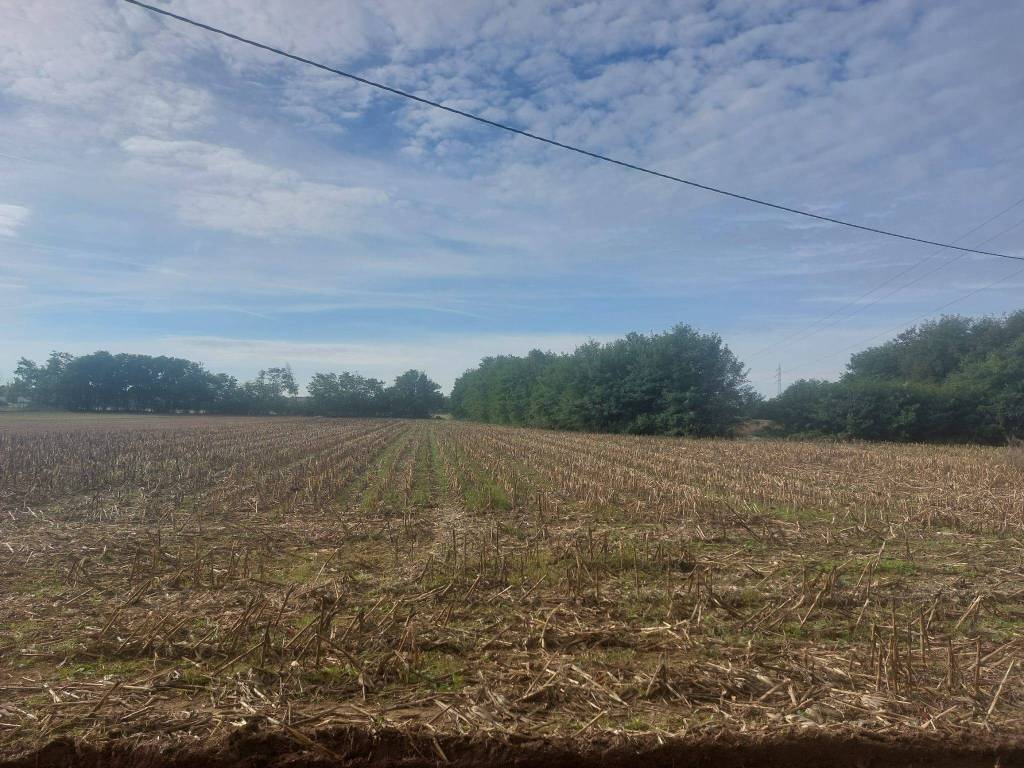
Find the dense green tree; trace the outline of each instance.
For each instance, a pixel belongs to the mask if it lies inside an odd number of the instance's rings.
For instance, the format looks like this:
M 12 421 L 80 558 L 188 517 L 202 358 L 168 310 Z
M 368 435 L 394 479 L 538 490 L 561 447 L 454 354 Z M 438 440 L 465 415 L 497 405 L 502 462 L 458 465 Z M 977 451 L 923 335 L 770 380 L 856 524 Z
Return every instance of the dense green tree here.
M 904 332 L 891 341 L 853 355 L 839 382 L 799 381 L 763 406 L 747 383 L 743 366 L 715 334 L 702 334 L 682 324 L 663 334 L 631 334 L 610 343 L 589 342 L 568 355 L 533 351 L 524 357 L 490 356 L 458 379 L 448 401 L 423 371 L 408 370 L 387 387 L 381 381 L 347 372 L 315 374 L 308 387 L 309 397 L 300 407 L 294 375 L 288 366 L 262 369 L 254 380 L 241 385 L 231 376 L 207 372 L 201 364 L 179 358 L 97 352 L 79 357 L 53 351 L 43 365 L 22 357 L 4 394 L 10 399 L 25 396 L 38 406 L 82 410 L 238 413 L 305 413 L 338 416 L 426 417 L 447 407 L 458 417 L 488 422 L 562 429 L 680 435 L 723 435 L 755 410 L 774 421 L 784 434 L 816 434 L 872 440 L 999 442 L 1024 435 L 1024 310 L 1003 318 L 944 317 Z
M 18 364 L 12 389 L 18 395 L 26 396 L 36 405 L 73 410 L 116 410 L 170 412 L 181 410 L 234 411 L 240 400 L 237 384 L 232 377 L 211 374 L 198 364 L 184 359 L 130 354 L 113 355 L 104 351 L 78 357 L 63 353 L 52 353 L 44 366 L 23 358 Z
M 903 332 L 893 340 L 853 355 L 844 376 L 837 382 L 797 382 L 764 406 L 764 414 L 777 422 L 786 434 L 813 432 L 868 440 L 1001 442 L 1024 433 L 1024 310 L 1003 318 L 973 319 L 950 315 Z
M 1024 311 L 1012 316 L 1021 320 L 1016 338 L 1007 339 L 1006 345 L 1000 349 L 989 351 L 987 355 L 952 375 L 948 380 L 949 385 L 971 393 L 977 393 L 977 420 L 983 424 L 989 436 L 1001 437 L 1005 436 L 1024 437 Z
M 394 384 L 384 391 L 385 410 L 388 416 L 411 418 L 425 418 L 440 410 L 444 403 L 444 398 L 440 392 L 440 385 L 430 379 L 424 372 L 417 370 L 409 370 L 396 378 Z
M 764 416 L 786 426 L 787 431 L 794 434 L 799 433 L 823 434 L 840 431 L 845 424 L 835 421 L 840 410 L 831 401 L 839 393 L 833 382 L 813 379 L 795 381 L 779 396 L 765 403 L 762 410 Z
M 335 416 L 384 416 L 425 417 L 442 409 L 446 405 L 438 384 L 421 371 L 411 370 L 398 377 L 387 389 L 381 381 L 351 373 L 316 373 L 310 381 L 308 402 L 300 407 L 295 396 L 299 390 L 290 366 L 261 369 L 255 379 L 240 385 L 231 375 L 210 373 L 200 364 L 180 358 L 99 352 L 78 357 L 54 351 L 44 366 L 24 358 L 19 361 L 13 382 L 4 391 L 12 397 L 25 396 L 39 406 L 75 410 L 105 410 L 158 412 L 200 411 L 214 413 L 266 414 L 271 413 L 305 413 Z
M 383 381 L 347 372 L 337 373 L 315 373 L 307 387 L 310 399 L 310 411 L 318 414 L 334 416 L 371 416 L 382 415 L 385 410 Z
M 459 417 L 497 423 L 579 430 L 688 435 L 726 435 L 743 416 L 754 398 L 741 364 L 716 335 L 700 333 L 682 324 L 665 333 L 652 335 L 632 334 L 608 344 L 589 342 L 567 356 L 533 351 L 525 357 L 508 356 L 484 359 L 476 369 L 467 372 L 457 380 L 451 396 L 452 412 Z
M 960 316 L 948 316 L 902 332 L 892 341 L 853 355 L 848 367 L 850 376 L 861 378 L 871 377 L 923 382 L 941 382 L 960 367 L 963 361 L 976 352 L 983 338 L 990 329 L 984 321 L 980 324 Z
M 274 367 L 260 370 L 255 380 L 243 384 L 243 400 L 247 403 L 249 411 L 255 413 L 281 413 L 290 409 L 289 397 L 295 397 L 298 393 L 298 387 L 296 383 L 290 366 Z
M 60 407 L 58 391 L 67 365 L 74 359 L 70 353 L 52 352 L 44 365 L 40 365 L 26 358 L 19 359 L 15 372 L 12 392 L 13 396 L 23 396 L 40 406 Z

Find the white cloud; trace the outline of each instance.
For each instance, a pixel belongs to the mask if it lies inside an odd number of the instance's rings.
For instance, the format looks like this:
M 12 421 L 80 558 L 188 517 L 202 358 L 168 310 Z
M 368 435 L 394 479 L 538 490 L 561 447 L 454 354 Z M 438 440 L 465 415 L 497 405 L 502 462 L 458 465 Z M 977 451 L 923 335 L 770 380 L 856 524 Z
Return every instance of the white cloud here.
M 73 139 L 76 145 L 116 140 L 120 131 L 133 130 L 167 135 L 205 125 L 214 104 L 207 90 L 184 81 L 177 65 L 187 53 L 171 33 L 132 12 L 121 2 L 97 3 L 39 2 L 22 4 L 3 14 L 4 35 L 0 40 L 0 89 L 16 100 L 13 105 L 26 121 L 46 120 L 63 139 Z
M 122 146 L 132 159 L 132 170 L 147 178 L 170 177 L 176 184 L 176 207 L 181 218 L 188 224 L 250 235 L 327 233 L 346 229 L 364 208 L 389 202 L 384 191 L 358 186 L 346 187 L 309 181 L 294 172 L 257 163 L 236 149 L 197 141 L 176 141 L 137 136 L 123 141 Z
M 22 206 L 10 204 L 0 204 L 0 236 L 14 237 L 18 231 L 28 221 L 31 211 L 27 208 Z

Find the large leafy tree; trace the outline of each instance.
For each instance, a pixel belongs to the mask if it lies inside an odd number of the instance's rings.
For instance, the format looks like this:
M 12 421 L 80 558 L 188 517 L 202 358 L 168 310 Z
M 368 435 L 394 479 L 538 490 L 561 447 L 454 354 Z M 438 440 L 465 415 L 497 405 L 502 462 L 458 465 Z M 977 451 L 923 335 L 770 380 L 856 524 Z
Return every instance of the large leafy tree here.
M 370 416 L 381 415 L 387 406 L 384 400 L 384 383 L 376 379 L 364 377 L 353 373 L 343 372 L 339 374 L 331 373 L 315 373 L 307 387 L 310 398 L 310 410 L 315 413 L 334 416 Z
M 12 395 L 27 397 L 38 405 L 54 407 L 63 407 L 60 401 L 60 390 L 67 366 L 74 358 L 71 354 L 53 351 L 43 366 L 26 358 L 21 358 L 16 366 L 12 391 Z
M 581 346 L 569 356 L 534 351 L 525 357 L 485 358 L 477 368 L 467 372 L 456 382 L 451 399 L 453 412 L 460 417 L 484 421 L 579 430 L 688 435 L 719 435 L 728 433 L 747 412 L 755 396 L 746 381 L 744 368 L 717 335 L 700 333 L 685 325 L 680 325 L 663 334 L 632 334 L 606 345 L 594 341 Z
M 254 379 L 241 385 L 231 375 L 210 373 L 201 364 L 180 358 L 98 352 L 78 357 L 54 351 L 43 365 L 24 358 L 19 361 L 13 382 L 4 390 L 8 396 L 27 396 L 39 406 L 78 410 L 114 410 L 160 412 L 194 411 L 253 414 L 302 412 L 334 416 L 382 416 L 425 417 L 445 407 L 439 385 L 420 370 L 406 371 L 387 389 L 382 381 L 347 372 L 314 374 L 308 388 L 308 402 L 300 407 L 296 400 L 299 388 L 289 365 L 262 369 Z
M 871 440 L 1004 442 L 1007 438 L 1024 436 L 1024 309 L 1003 318 L 973 319 L 950 315 L 901 333 L 893 340 L 853 355 L 844 376 L 837 382 L 796 382 L 777 398 L 766 404 L 764 412 L 788 433 L 812 432 Z
M 444 398 L 440 391 L 440 385 L 430 379 L 424 372 L 412 369 L 407 371 L 396 378 L 394 384 L 384 392 L 388 415 L 399 417 L 416 418 L 424 418 L 441 409 L 444 403 Z
M 130 354 L 113 355 L 103 350 L 78 358 L 66 353 L 52 353 L 44 366 L 24 358 L 18 362 L 11 394 L 26 396 L 37 405 L 74 410 L 120 410 L 166 412 L 181 410 L 233 411 L 241 402 L 236 381 L 229 376 L 212 374 L 197 363 L 179 358 Z
M 243 385 L 244 397 L 248 405 L 248 411 L 255 413 L 263 413 L 267 412 L 280 413 L 288 410 L 290 404 L 288 398 L 298 395 L 298 387 L 296 383 L 290 366 L 274 367 L 260 370 L 256 378 L 252 381 L 247 382 Z

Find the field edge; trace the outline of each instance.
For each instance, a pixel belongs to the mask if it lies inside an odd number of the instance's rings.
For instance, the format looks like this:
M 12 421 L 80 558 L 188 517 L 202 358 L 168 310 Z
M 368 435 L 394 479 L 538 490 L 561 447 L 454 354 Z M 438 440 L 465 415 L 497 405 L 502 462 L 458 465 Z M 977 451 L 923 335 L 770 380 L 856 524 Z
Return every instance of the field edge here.
M 308 735 L 295 730 L 246 728 L 216 742 L 193 746 L 162 747 L 153 743 L 130 743 L 123 740 L 92 742 L 63 738 L 13 757 L 0 757 L 0 768 L 258 768 L 360 766 L 416 768 L 443 765 L 470 768 L 481 766 L 620 768 L 642 764 L 647 768 L 713 766 L 720 768 L 821 768 L 948 767 L 1007 768 L 1024 765 L 1024 735 L 1015 739 L 978 738 L 975 734 L 960 739 L 928 734 L 894 737 L 861 734 L 785 733 L 769 737 L 735 734 L 709 738 L 615 742 L 603 737 L 590 742 L 493 735 L 459 736 L 393 729 L 369 730 L 351 726 L 323 730 Z

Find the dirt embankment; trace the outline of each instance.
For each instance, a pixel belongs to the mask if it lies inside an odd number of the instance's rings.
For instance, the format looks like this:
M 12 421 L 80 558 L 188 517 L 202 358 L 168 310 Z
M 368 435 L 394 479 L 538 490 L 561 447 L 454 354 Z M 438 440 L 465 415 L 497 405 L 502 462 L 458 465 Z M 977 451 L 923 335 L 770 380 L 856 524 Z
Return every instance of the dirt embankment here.
M 239 733 L 216 744 L 162 751 L 152 745 L 90 744 L 58 739 L 36 751 L 0 761 L 0 768 L 291 768 L 298 766 L 364 766 L 368 768 L 415 768 L 445 765 L 461 768 L 512 766 L 519 768 L 670 768 L 896 768 L 1011 768 L 1024 765 L 1024 742 L 988 743 L 931 738 L 891 740 L 835 736 L 804 736 L 787 738 L 747 740 L 728 739 L 643 746 L 595 743 L 582 747 L 546 741 L 505 741 L 464 737 L 411 735 L 393 730 L 371 734 L 357 729 L 342 729 L 316 734 L 314 741 L 301 734 Z

